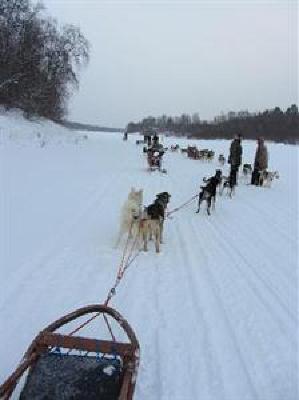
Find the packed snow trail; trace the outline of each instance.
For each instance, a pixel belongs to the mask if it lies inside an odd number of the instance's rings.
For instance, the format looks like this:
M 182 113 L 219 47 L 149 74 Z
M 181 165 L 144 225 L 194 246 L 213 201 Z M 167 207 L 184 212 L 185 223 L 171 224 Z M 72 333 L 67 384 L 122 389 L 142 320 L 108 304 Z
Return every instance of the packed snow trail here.
M 293 191 L 296 180 L 297 147 L 269 144 L 270 168 L 279 170 L 281 177 L 270 189 L 252 187 L 240 182 L 233 199 L 217 196 L 216 210 L 208 218 L 204 204 L 200 213 L 195 215 L 196 201 L 176 212 L 165 223 L 165 236 L 161 254 L 157 255 L 151 242 L 147 253 L 142 252 L 126 272 L 111 303 L 132 325 L 140 342 L 141 360 L 135 396 L 139 400 L 297 400 L 297 269 L 296 196 Z M 125 143 L 118 134 L 90 134 L 88 140 L 75 142 L 62 130 L 57 141 L 45 135 L 48 144 L 41 148 L 32 139 L 9 138 L 0 142 L 1 162 L 1 184 L 6 193 L 1 198 L 2 243 L 0 311 L 0 381 L 13 370 L 34 336 L 51 321 L 75 308 L 92 303 L 104 301 L 115 279 L 123 248 L 113 249 L 118 231 L 120 209 L 131 187 L 144 188 L 144 203 L 149 204 L 161 190 L 172 194 L 169 210 L 174 209 L 198 192 L 202 177 L 212 175 L 218 166 L 217 161 L 206 163 L 187 159 L 183 154 L 167 152 L 164 157 L 167 174 L 146 171 L 146 159 L 132 137 Z M 228 155 L 229 141 L 201 141 L 197 144 Z M 244 162 L 252 162 L 256 145 L 251 142 L 244 142 Z M 98 326 L 96 322 L 89 331 L 98 337 Z M 183 144 L 187 141 L 170 138 L 166 142 Z M 2 119 L 2 130 L 6 127 Z

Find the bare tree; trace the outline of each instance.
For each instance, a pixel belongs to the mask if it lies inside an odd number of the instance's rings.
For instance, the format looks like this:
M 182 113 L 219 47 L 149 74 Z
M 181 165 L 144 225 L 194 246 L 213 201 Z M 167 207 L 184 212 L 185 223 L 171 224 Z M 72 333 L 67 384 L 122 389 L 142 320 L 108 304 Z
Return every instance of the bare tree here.
M 32 5 L 30 0 L 0 0 L 0 103 L 8 107 L 18 107 L 24 110 L 27 115 L 36 114 L 59 120 L 65 113 L 67 102 L 73 88 L 77 88 L 79 84 L 78 74 L 80 67 L 88 63 L 89 51 L 89 44 L 78 28 L 72 25 L 67 25 L 60 28 L 55 20 L 43 14 L 44 8 L 41 3 Z

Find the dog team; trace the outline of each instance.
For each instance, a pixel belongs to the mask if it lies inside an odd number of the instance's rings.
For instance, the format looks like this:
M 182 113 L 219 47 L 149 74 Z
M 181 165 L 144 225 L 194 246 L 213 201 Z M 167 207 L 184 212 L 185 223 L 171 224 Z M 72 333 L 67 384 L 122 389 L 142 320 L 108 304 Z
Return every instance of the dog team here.
M 207 203 L 207 212 L 209 216 L 211 208 L 215 209 L 215 205 L 217 188 L 219 187 L 219 195 L 222 195 L 224 190 L 227 189 L 227 193 L 230 197 L 234 194 L 238 179 L 239 168 L 242 162 L 242 152 L 243 152 L 241 143 L 242 139 L 242 135 L 236 135 L 230 146 L 230 153 L 228 158 L 228 162 L 231 166 L 230 173 L 228 177 L 223 176 L 220 169 L 216 170 L 215 175 L 209 178 L 204 178 L 203 180 L 206 184 L 206 186 L 201 186 L 201 192 L 199 193 L 197 214 L 199 213 L 201 204 L 204 199 Z M 268 152 L 264 143 L 264 139 L 260 137 L 257 142 L 258 145 L 256 151 L 253 172 L 251 164 L 243 164 L 243 176 L 246 180 L 251 174 L 251 184 L 258 186 L 265 186 L 270 187 L 274 178 L 278 179 L 279 175 L 278 171 L 271 172 L 267 171 L 268 165 Z M 220 154 L 218 160 L 219 164 L 223 166 L 225 162 L 225 158 L 223 154 Z
M 127 234 L 129 239 L 135 238 L 138 246 L 142 246 L 144 251 L 148 251 L 148 241 L 154 239 L 156 253 L 160 253 L 160 246 L 163 242 L 163 228 L 166 215 L 166 211 L 171 195 L 167 192 L 158 193 L 153 203 L 146 207 L 143 207 L 143 189 L 137 190 L 132 188 L 122 209 L 121 216 L 121 224 L 116 246 L 118 246 L 124 234 Z M 201 203 L 206 200 L 207 206 L 207 214 L 211 215 L 211 209 L 215 209 L 217 189 L 220 196 L 222 195 L 225 189 L 230 197 L 234 194 L 238 179 L 239 168 L 242 162 L 242 136 L 237 134 L 231 144 L 228 162 L 231 166 L 229 176 L 223 176 L 221 170 L 217 169 L 214 176 L 207 178 L 203 178 L 205 185 L 200 186 L 201 190 L 198 196 L 198 207 L 196 213 L 200 212 Z M 274 178 L 280 178 L 277 171 L 273 172 L 267 171 L 268 165 L 268 152 L 264 143 L 264 139 L 260 137 L 257 142 L 258 144 L 256 151 L 253 171 L 251 164 L 243 164 L 243 176 L 246 180 L 251 174 L 251 184 L 259 186 L 270 186 Z M 217 161 L 223 166 L 225 162 L 225 157 L 221 153 Z
M 136 190 L 132 188 L 124 205 L 123 206 L 121 214 L 121 222 L 119 235 L 116 243 L 116 247 L 118 246 L 123 236 L 127 234 L 129 238 L 136 240 L 137 245 L 140 246 L 140 241 L 143 245 L 143 250 L 148 251 L 148 240 L 152 240 L 154 237 L 155 249 L 158 254 L 160 251 L 160 245 L 163 241 L 163 229 L 167 206 L 170 200 L 171 195 L 167 192 L 158 193 L 153 203 L 146 207 L 143 207 L 143 190 Z

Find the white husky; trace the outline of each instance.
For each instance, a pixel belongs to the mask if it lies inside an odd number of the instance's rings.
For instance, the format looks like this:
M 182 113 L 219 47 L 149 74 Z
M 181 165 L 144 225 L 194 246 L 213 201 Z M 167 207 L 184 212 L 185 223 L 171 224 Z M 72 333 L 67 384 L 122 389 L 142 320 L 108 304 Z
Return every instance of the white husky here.
M 138 233 L 139 227 L 139 223 L 140 217 L 142 213 L 143 195 L 143 189 L 136 191 L 133 187 L 129 194 L 127 199 L 122 208 L 121 214 L 121 218 L 120 229 L 117 241 L 115 247 L 118 246 L 124 234 L 128 234 L 130 238 L 134 237 Z

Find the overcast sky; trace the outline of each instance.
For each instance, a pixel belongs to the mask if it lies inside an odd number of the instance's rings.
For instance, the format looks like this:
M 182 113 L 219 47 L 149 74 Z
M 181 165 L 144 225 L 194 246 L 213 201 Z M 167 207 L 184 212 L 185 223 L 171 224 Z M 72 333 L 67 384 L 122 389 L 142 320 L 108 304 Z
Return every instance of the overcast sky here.
M 261 1 L 257 0 L 179 1 L 138 0 L 134 1 L 72 0 L 43 0 L 48 13 L 62 23 L 72 23 L 80 26 L 82 32 L 91 44 L 90 63 L 81 73 L 80 90 L 74 94 L 69 107 L 69 119 L 115 127 L 123 127 L 131 120 L 135 121 L 149 115 L 159 116 L 163 114 L 176 115 L 198 112 L 202 119 L 209 119 L 223 112 L 247 109 L 253 111 L 279 106 L 284 109 L 292 103 L 297 103 L 298 82 L 297 78 L 298 56 L 298 17 L 297 2 L 293 0 Z

